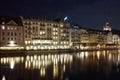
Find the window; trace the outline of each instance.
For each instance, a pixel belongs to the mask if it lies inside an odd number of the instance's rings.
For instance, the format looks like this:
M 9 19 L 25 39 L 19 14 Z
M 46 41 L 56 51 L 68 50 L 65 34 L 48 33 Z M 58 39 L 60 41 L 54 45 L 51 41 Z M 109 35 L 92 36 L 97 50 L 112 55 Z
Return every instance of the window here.
M 16 26 L 14 29 L 17 30 Z
M 13 38 L 10 39 L 13 40 Z
M 5 22 L 2 22 L 2 24 L 5 24 Z
M 13 30 L 13 27 L 11 27 L 11 30 Z
M 7 34 L 9 37 L 9 32 Z
M 18 34 L 14 33 L 15 36 L 18 36 L 16 35 Z
M 11 32 L 11 36 L 13 36 L 13 32 Z
M 27 35 L 24 37 L 27 38 Z
M 27 33 L 27 30 L 25 30 L 25 33 Z
M 2 36 L 2 40 L 5 40 L 4 36 L 3 38 Z
M 11 28 L 7 27 L 8 30 Z
M 5 26 L 3 24 L 2 26 L 2 30 L 5 30 Z
M 2 35 L 5 35 L 4 31 L 3 33 L 2 31 Z

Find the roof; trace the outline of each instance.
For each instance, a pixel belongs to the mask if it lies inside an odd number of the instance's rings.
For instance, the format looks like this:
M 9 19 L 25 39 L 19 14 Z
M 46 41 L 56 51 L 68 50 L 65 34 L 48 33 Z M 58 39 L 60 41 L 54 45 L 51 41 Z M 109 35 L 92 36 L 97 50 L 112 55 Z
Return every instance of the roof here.
M 14 21 L 18 26 L 22 26 L 22 21 L 20 17 L 16 17 L 4 16 L 0 16 L 0 23 L 1 25 L 3 21 L 5 24 L 6 24 L 10 22 L 10 21 Z
M 113 28 L 111 32 L 114 34 L 116 34 L 120 36 L 120 30 L 114 29 Z
M 63 23 L 71 23 L 68 21 L 64 21 L 64 20 L 60 18 L 52 19 L 46 19 L 48 18 L 44 19 L 46 18 L 33 17 L 28 17 L 20 16 L 24 19 L 22 20 L 28 20 L 35 21 L 33 20 L 38 21 L 43 21 L 47 22 L 45 21 L 49 22 L 53 22 L 56 23 L 54 22 L 58 23 L 62 22 Z

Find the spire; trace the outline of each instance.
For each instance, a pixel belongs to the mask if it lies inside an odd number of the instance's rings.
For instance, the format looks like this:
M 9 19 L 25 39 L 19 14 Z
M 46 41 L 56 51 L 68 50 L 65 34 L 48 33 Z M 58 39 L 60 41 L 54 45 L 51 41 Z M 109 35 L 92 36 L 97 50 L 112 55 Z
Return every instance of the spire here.
M 108 22 L 105 22 L 107 23 L 103 26 L 103 30 L 106 31 L 111 31 L 111 28 Z

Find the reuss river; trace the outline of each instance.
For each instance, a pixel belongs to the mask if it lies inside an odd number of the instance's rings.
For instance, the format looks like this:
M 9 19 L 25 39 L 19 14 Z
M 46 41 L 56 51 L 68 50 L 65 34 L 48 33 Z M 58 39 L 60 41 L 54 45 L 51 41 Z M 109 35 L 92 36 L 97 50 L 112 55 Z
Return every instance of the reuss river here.
M 22 55 L 16 53 L 16 55 L 6 54 L 4 56 L 0 57 L 0 79 L 3 80 L 120 80 L 120 51 L 118 50 L 106 50 L 102 51 L 87 51 L 70 53 L 66 52 L 49 52 L 45 53 L 39 52 L 30 52 L 26 54 Z

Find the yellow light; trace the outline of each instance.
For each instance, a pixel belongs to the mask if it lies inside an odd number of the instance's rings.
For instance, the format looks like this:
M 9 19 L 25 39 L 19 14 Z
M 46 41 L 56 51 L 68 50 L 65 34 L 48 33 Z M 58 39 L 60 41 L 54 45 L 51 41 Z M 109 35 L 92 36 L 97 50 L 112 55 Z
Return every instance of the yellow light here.
M 54 65 L 53 68 L 53 76 L 54 78 L 58 76 L 58 65 Z
M 3 58 L 4 65 L 6 62 L 6 58 Z
M 2 26 L 2 30 L 5 30 L 5 26 Z
M 27 41 L 25 41 L 25 44 L 27 44 Z
M 4 77 L 3 75 L 2 80 L 6 80 L 5 75 Z
M 100 51 L 97 51 L 97 57 L 99 60 L 100 56 Z
M 37 55 L 34 55 L 34 60 L 37 60 Z
M 30 49 L 27 45 L 26 49 L 29 50 Z
M 10 41 L 9 44 L 9 46 L 15 46 L 15 42 L 14 41 Z
M 40 74 L 43 78 L 45 75 L 45 68 L 43 68 L 45 67 L 41 68 L 40 73 Z
M 60 26 L 61 27 L 63 27 L 62 23 Z
M 14 69 L 15 62 L 12 60 L 10 63 L 10 69 Z
M 26 60 L 29 61 L 30 59 L 29 55 L 28 57 L 27 55 Z

